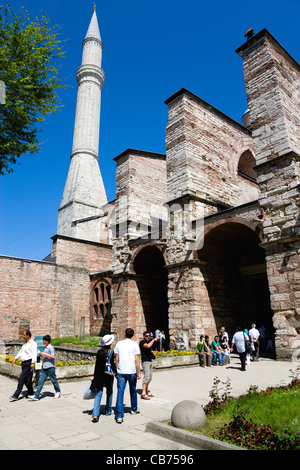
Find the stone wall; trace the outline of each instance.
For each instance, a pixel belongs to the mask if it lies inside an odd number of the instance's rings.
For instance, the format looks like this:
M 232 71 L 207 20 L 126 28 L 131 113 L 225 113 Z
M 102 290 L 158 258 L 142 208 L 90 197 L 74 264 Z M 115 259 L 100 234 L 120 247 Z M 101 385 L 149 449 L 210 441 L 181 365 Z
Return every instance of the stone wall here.
M 116 221 L 117 227 L 116 232 L 116 236 L 120 238 L 135 238 L 147 235 L 149 230 L 154 223 L 154 218 L 163 218 L 163 215 L 166 211 L 163 207 L 166 201 L 166 168 L 165 155 L 129 149 L 115 158 L 117 165 L 116 183 L 117 185 L 116 197 Z
M 243 58 L 245 83 L 250 114 L 250 123 L 249 128 L 252 132 L 255 155 L 257 164 L 261 163 L 292 151 L 300 153 L 300 131 L 299 127 L 300 113 L 299 105 L 300 97 L 299 72 L 299 65 L 267 30 L 263 30 L 239 48 L 236 52 Z
M 218 207 L 235 206 L 257 199 L 258 195 L 258 187 L 255 182 L 245 178 L 239 174 L 238 169 L 240 158 L 245 151 L 253 152 L 251 133 L 241 125 L 211 106 L 200 98 L 184 89 L 169 98 L 166 102 L 169 106 L 169 112 L 166 133 L 167 164 L 168 180 L 168 202 L 177 199 L 186 193 L 193 194 L 202 199 L 208 206 L 209 213 L 216 212 Z
M 264 242 L 262 245 L 266 253 L 267 269 L 270 292 L 271 306 L 274 313 L 273 324 L 276 330 L 276 352 L 278 357 L 288 358 L 299 346 L 300 322 L 299 300 L 300 294 L 300 265 L 299 261 L 300 231 L 299 209 L 300 205 L 300 120 L 299 65 L 272 36 L 267 30 L 263 30 L 236 51 L 243 57 L 245 82 L 250 113 L 250 125 L 257 164 L 256 169 L 261 192 L 259 202 L 262 209 Z

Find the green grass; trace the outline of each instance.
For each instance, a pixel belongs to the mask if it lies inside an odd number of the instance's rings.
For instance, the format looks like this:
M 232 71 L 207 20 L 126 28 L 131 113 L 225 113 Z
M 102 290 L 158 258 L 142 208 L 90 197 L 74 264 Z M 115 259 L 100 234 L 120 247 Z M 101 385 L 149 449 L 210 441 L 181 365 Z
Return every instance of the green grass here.
M 287 425 L 292 426 L 296 432 L 300 432 L 300 390 L 282 390 L 278 389 L 273 391 L 269 396 L 258 397 L 254 396 L 241 400 L 241 406 L 250 407 L 249 415 L 254 422 L 258 424 L 267 424 L 277 429 L 279 429 Z
M 58 346 L 63 344 L 78 345 L 90 346 L 95 347 L 99 347 L 99 336 L 87 336 L 82 339 L 78 336 L 68 336 L 60 338 L 55 338 L 51 339 L 51 344 L 54 346 Z
M 234 444 L 253 449 L 266 449 L 271 450 L 272 448 L 285 449 L 300 449 L 300 384 L 298 379 L 289 385 L 274 388 L 270 387 L 266 391 L 260 392 L 253 390 L 237 398 L 230 398 L 226 401 L 218 412 L 207 414 L 207 423 L 205 427 L 196 431 L 208 437 L 220 439 Z
M 255 395 L 245 396 L 237 400 L 233 400 L 225 406 L 222 411 L 215 415 L 207 417 L 207 426 L 201 432 L 211 436 L 213 431 L 225 424 L 229 424 L 235 414 L 242 409 L 245 418 L 250 419 L 255 423 L 261 426 L 269 425 L 277 430 L 282 429 L 289 425 L 295 433 L 300 432 L 300 390 L 286 390 L 274 389 L 270 395 Z

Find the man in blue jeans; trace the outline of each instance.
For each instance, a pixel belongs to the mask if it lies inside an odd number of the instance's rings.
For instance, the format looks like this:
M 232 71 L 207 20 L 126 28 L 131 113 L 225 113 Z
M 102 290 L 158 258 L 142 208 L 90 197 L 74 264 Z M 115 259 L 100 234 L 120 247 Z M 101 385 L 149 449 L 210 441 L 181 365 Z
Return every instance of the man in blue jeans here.
M 116 423 L 122 424 L 124 416 L 123 404 L 124 394 L 127 380 L 129 384 L 131 403 L 131 409 L 130 413 L 133 414 L 140 413 L 137 404 L 137 398 L 136 387 L 137 379 L 140 379 L 140 360 L 139 362 L 140 349 L 138 345 L 132 338 L 134 335 L 134 330 L 128 327 L 125 331 L 125 339 L 118 342 L 115 347 L 114 351 L 115 357 L 115 363 L 117 370 L 117 398 L 115 412 Z
M 224 362 L 226 354 L 224 350 L 221 347 L 219 343 L 219 339 L 218 335 L 215 335 L 214 339 L 211 344 L 211 351 L 213 354 L 212 361 L 212 365 L 216 365 L 216 361 L 218 357 L 219 365 L 221 365 L 222 366 Z
M 55 371 L 55 352 L 54 348 L 51 344 L 51 338 L 48 334 L 43 337 L 43 342 L 45 346 L 45 351 L 38 354 L 43 358 L 43 366 L 41 374 L 35 394 L 31 399 L 35 401 L 39 401 L 39 396 L 47 377 L 49 377 L 55 389 L 56 394 L 54 398 L 60 398 L 61 392 L 56 376 Z

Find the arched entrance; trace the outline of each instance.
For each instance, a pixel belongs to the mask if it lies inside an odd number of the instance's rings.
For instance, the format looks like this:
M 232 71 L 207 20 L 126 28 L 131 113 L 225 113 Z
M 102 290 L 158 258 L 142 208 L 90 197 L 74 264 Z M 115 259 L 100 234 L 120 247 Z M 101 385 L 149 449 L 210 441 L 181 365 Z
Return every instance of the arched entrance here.
M 261 241 L 257 233 L 248 224 L 237 221 L 227 221 L 214 225 L 205 235 L 203 248 L 197 252 L 198 259 L 204 262 L 201 266 L 201 270 L 204 276 L 209 300 L 217 331 L 224 325 L 231 337 L 237 325 L 250 329 L 252 323 L 256 324 L 257 328 L 263 325 L 267 328 L 268 333 L 273 340 L 272 311 L 270 305 L 270 296 L 267 275 L 264 250 L 259 246 Z
M 135 278 L 139 296 L 138 303 L 139 301 L 142 311 L 142 321 L 144 321 L 145 329 L 155 332 L 156 328 L 164 332 L 166 339 L 165 348 L 168 347 L 169 338 L 168 315 L 168 299 L 167 295 L 168 283 L 168 275 L 165 266 L 165 260 L 162 252 L 156 245 L 148 245 L 139 249 L 133 260 L 132 266 L 136 275 Z

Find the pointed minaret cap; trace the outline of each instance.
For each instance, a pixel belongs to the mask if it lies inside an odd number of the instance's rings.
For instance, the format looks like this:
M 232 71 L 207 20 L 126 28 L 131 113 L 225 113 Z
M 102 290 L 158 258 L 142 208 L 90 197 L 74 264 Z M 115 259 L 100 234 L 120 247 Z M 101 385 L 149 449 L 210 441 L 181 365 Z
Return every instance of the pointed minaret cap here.
M 96 7 L 94 4 L 94 12 L 86 35 L 85 40 L 90 39 L 96 39 L 100 41 L 101 41 L 100 31 L 99 28 L 96 12 Z

